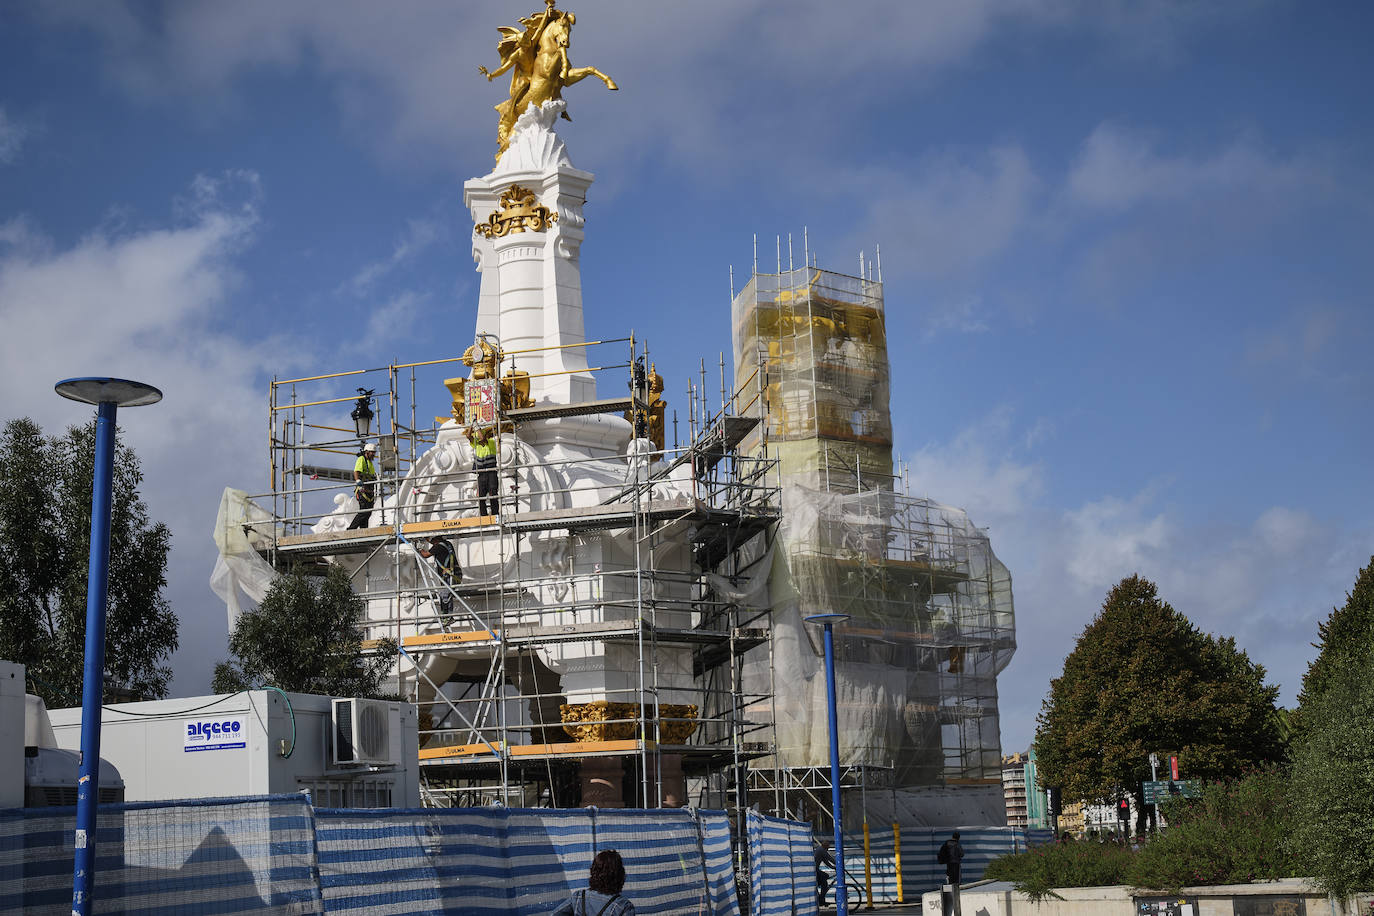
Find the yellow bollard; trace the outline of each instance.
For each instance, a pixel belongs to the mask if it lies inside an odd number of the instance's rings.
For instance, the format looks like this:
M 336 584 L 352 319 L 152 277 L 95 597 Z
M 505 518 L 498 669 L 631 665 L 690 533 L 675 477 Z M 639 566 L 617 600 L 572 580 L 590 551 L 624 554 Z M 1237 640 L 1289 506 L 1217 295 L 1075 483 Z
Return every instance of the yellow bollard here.
M 904 897 L 901 862 L 901 851 L 900 828 L 899 824 L 894 821 L 893 825 L 895 861 L 895 876 L 897 891 L 897 901 L 899 904 L 904 903 Z
M 867 903 L 866 909 L 873 909 L 873 903 L 870 846 L 870 833 L 868 824 L 865 820 L 863 824 L 865 879 L 865 895 Z

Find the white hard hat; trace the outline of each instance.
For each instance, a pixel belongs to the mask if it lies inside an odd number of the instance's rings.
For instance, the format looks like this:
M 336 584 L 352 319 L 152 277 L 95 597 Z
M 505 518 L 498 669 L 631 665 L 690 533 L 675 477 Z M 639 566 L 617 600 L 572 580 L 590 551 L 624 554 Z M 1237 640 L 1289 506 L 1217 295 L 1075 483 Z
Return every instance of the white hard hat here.
M 364 446 L 364 451 L 369 451 L 376 452 L 376 444 L 368 442 Z

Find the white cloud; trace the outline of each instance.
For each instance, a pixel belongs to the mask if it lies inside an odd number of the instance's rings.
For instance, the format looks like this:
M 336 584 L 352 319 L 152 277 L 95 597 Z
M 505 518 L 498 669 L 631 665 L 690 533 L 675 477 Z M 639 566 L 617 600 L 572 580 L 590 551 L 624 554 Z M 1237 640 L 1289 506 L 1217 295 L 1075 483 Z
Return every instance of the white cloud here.
M 1327 179 L 1320 165 L 1300 159 L 1283 159 L 1244 138 L 1200 156 L 1162 154 L 1157 149 L 1157 141 L 1147 133 L 1111 123 L 1103 123 L 1090 134 L 1067 177 L 1066 194 L 1073 203 L 1092 208 L 1119 210 L 1149 202 L 1178 202 L 1261 190 L 1268 195 L 1287 194 L 1325 185 Z
M 263 480 L 261 380 L 267 368 L 290 362 L 294 353 L 284 342 L 239 340 L 221 329 L 217 316 L 241 284 L 234 257 L 253 241 L 258 221 L 256 175 L 237 172 L 218 179 L 197 179 L 179 206 L 184 218 L 169 226 L 131 231 L 96 230 L 69 247 L 57 246 L 24 220 L 10 220 L 0 232 L 0 317 L 8 330 L 0 339 L 0 383 L 7 393 L 6 416 L 31 416 L 52 433 L 90 418 L 89 410 L 55 396 L 51 385 L 65 376 L 108 375 L 138 379 L 161 387 L 165 399 L 156 406 L 120 411 L 121 437 L 141 455 L 145 472 L 144 494 L 153 517 L 167 522 L 173 533 L 168 595 L 181 619 L 182 648 L 177 655 L 178 691 L 208 688 L 208 662 L 225 656 L 225 614 L 206 584 L 215 557 L 211 536 L 219 492 L 226 483 L 248 487 Z
M 415 330 L 414 326 L 419 318 L 421 307 L 425 304 L 427 297 L 413 291 L 404 291 L 393 297 L 379 308 L 371 312 L 364 339 L 357 342 L 358 351 L 375 354 L 376 345 L 382 342 L 413 339 Z
M 444 233 L 444 227 L 439 221 L 432 219 L 410 219 L 407 224 L 406 231 L 397 239 L 389 256 L 366 264 L 352 277 L 347 285 L 355 294 L 362 295 L 371 290 L 376 283 L 404 264 L 412 261 L 440 240 Z
M 1286 156 L 1269 149 L 1253 137 L 1242 135 L 1199 151 L 1163 151 L 1164 140 L 1145 131 L 1105 122 L 1088 136 L 1047 213 L 1047 220 L 1064 227 L 1066 239 L 1077 240 L 1069 253 L 1068 277 L 1089 299 L 1112 307 L 1195 270 L 1204 270 L 1227 257 L 1248 257 L 1290 235 L 1296 244 L 1303 229 L 1323 206 L 1341 199 L 1339 175 L 1350 170 L 1313 147 Z
M 1021 461 L 1007 443 L 1016 437 L 1013 411 L 1004 406 L 961 431 L 950 442 L 925 445 L 908 459 L 912 495 L 928 496 L 936 501 L 967 509 L 975 524 L 999 528 L 1029 511 L 1042 495 L 1043 471 L 1038 465 Z
M 721 168 L 718 149 L 732 147 L 738 162 L 743 144 L 777 153 L 772 128 L 789 129 L 814 114 L 814 101 L 863 92 L 868 101 L 906 106 L 933 74 L 960 64 L 1002 28 L 1081 29 L 1110 37 L 1112 47 L 1167 49 L 1198 34 L 1200 25 L 1246 12 L 1252 3 L 1211 4 L 1204 14 L 1174 0 L 1133 3 L 1086 0 L 862 0 L 844 4 L 807 0 L 780 9 L 764 0 L 708 0 L 671 7 L 604 0 L 581 0 L 572 48 L 574 63 L 596 65 L 616 78 L 624 90 L 613 100 L 592 98 L 602 91 L 593 84 L 571 91 L 572 116 L 601 107 L 617 129 L 579 136 L 578 152 L 602 163 L 665 152 L 689 167 Z M 237 111 L 233 83 L 249 72 L 310 68 L 328 81 L 343 118 L 365 143 L 374 144 L 395 161 L 471 161 L 466 155 L 494 146 L 494 106 L 501 91 L 482 82 L 475 67 L 495 64 L 496 29 L 530 10 L 492 1 L 464 4 L 418 0 L 397 6 L 362 0 L 243 0 L 235 4 L 190 0 L 149 9 L 126 0 L 91 4 L 72 0 L 51 0 L 35 8 L 51 21 L 79 24 L 100 36 L 113 79 L 136 99 L 194 99 L 201 115 Z
M 945 331 L 961 333 L 983 333 L 989 331 L 990 327 L 980 296 L 967 296 L 945 304 L 930 307 L 925 310 L 926 317 L 924 337 L 928 340 Z
M 1024 150 L 1017 146 L 1002 146 L 975 152 L 949 150 L 917 162 L 906 170 L 867 170 L 847 176 L 842 182 L 850 195 L 865 202 L 868 212 L 861 231 L 851 236 L 849 246 L 856 249 L 876 239 L 882 244 L 884 273 L 900 277 L 963 274 L 1001 253 L 1022 232 L 1031 216 L 1040 182 Z M 968 315 L 964 318 L 978 324 L 985 320 Z M 958 314 L 935 321 L 960 320 Z M 965 299 L 970 311 L 977 300 Z
M 1111 497 L 1092 502 L 1066 514 L 1065 570 L 1082 591 L 1104 590 L 1109 585 L 1132 573 L 1150 568 L 1168 545 L 1172 527 L 1162 514 L 1148 515 L 1145 510 L 1154 500 L 1154 493 L 1147 489 L 1127 500 Z
M 0 165 L 7 165 L 13 163 L 18 157 L 22 147 L 30 132 L 28 127 L 10 118 L 2 106 L 0 108 Z
M 1248 330 L 1244 344 L 1243 358 L 1246 365 L 1267 378 L 1280 378 L 1286 382 L 1334 371 L 1346 371 L 1356 367 L 1343 359 L 1331 357 L 1331 351 L 1344 342 L 1362 337 L 1363 331 L 1359 317 L 1344 310 L 1323 306 L 1296 309 L 1268 328 Z

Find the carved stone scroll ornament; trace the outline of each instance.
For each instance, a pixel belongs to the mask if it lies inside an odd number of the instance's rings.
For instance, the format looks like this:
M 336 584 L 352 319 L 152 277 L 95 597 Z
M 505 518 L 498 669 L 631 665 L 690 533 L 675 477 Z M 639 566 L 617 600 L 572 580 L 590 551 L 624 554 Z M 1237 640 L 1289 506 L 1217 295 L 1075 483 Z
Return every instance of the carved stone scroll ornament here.
M 499 202 L 501 208 L 491 213 L 486 222 L 477 224 L 474 230 L 487 238 L 497 238 L 516 233 L 546 231 L 558 218 L 558 214 L 541 204 L 532 190 L 513 184 L 502 195 Z

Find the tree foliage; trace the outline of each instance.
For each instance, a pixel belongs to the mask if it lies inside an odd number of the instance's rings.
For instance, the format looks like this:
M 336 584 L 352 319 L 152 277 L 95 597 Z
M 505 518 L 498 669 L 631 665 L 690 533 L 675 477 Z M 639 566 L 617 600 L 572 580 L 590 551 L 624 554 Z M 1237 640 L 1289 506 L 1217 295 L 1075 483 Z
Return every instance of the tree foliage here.
M 1344 606 L 1334 609 L 1324 622 L 1318 624 L 1319 642 L 1313 645 L 1320 651 L 1304 676 L 1299 698 L 1300 708 L 1325 691 L 1340 669 L 1363 664 L 1374 649 L 1374 556 L 1368 565 L 1360 571 Z
M 1207 784 L 1200 799 L 1173 799 L 1163 804 L 1169 827 L 1136 850 L 1117 841 L 1084 841 L 1049 844 L 991 861 L 983 877 L 1011 881 L 1034 901 L 1055 896 L 1055 888 L 1124 885 L 1146 890 L 1175 893 L 1187 886 L 1231 884 L 1300 876 L 1305 863 L 1287 841 L 1294 823 L 1286 776 L 1276 768 L 1266 768 L 1237 779 Z
M 1265 671 L 1230 639 L 1206 635 L 1159 597 L 1154 583 L 1134 575 L 1112 587 L 1097 617 L 1084 629 L 1044 702 L 1035 740 L 1042 783 L 1061 787 L 1067 798 L 1111 799 L 1127 791 L 1136 796 L 1138 812 L 1145 813 L 1141 782 L 1150 778 L 1149 753 L 1177 754 L 1185 777 L 1220 780 L 1278 758 L 1280 750 L 1274 711 L 1278 688 L 1264 684 Z
M 1292 754 L 1292 793 L 1296 814 L 1292 843 L 1323 890 L 1337 896 L 1374 888 L 1374 762 L 1374 622 L 1374 560 L 1361 571 L 1344 607 L 1335 609 L 1320 627 L 1320 652 L 1305 676 L 1300 701 L 1300 727 Z
M 288 691 L 339 696 L 376 697 L 392 665 L 395 645 L 384 645 L 381 654 L 369 657 L 363 653 L 362 639 L 365 603 L 353 590 L 347 572 L 335 565 L 321 581 L 297 572 L 278 577 L 257 609 L 241 614 L 228 641 L 232 660 L 216 665 L 212 689 L 225 693 L 269 684 Z
M 1174 892 L 1185 886 L 1232 884 L 1303 876 L 1304 862 L 1294 855 L 1288 841 L 1294 826 L 1287 777 L 1278 767 L 1269 767 L 1233 780 L 1207 784 L 1200 799 L 1173 798 L 1163 804 L 1164 816 L 1170 826 L 1143 846 L 1128 874 L 1134 886 Z
M 1125 884 L 1135 856 L 1129 847 L 1114 841 L 1087 840 L 1051 843 L 1033 847 L 1025 852 L 1010 854 L 993 859 L 984 870 L 983 879 L 1010 881 L 1036 904 L 1047 898 L 1062 898 L 1054 890 L 1058 888 L 1112 886 Z
M 95 424 L 70 428 L 61 436 L 47 437 L 30 418 L 7 421 L 0 436 L 0 657 L 24 664 L 33 678 L 31 686 L 50 706 L 69 706 L 80 702 L 83 675 L 86 604 L 94 460 Z M 170 533 L 165 524 L 152 522 L 138 491 L 143 478 L 139 461 L 129 448 L 117 444 L 114 463 L 105 666 L 105 699 L 158 699 L 167 695 L 172 672 L 165 662 L 178 645 L 178 619 L 161 593 L 165 585 Z

